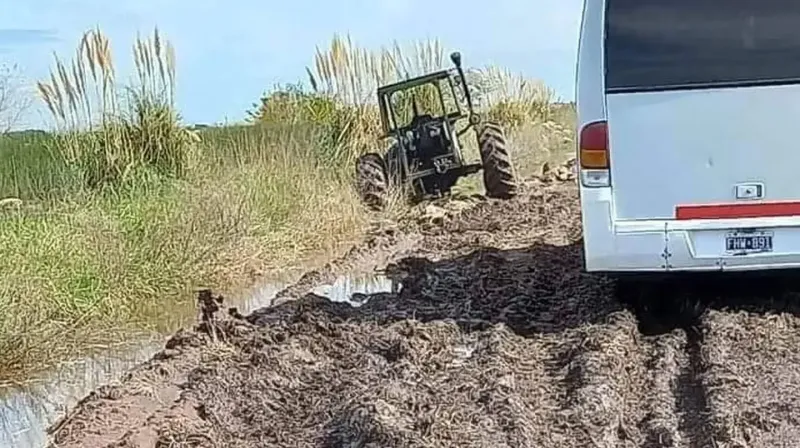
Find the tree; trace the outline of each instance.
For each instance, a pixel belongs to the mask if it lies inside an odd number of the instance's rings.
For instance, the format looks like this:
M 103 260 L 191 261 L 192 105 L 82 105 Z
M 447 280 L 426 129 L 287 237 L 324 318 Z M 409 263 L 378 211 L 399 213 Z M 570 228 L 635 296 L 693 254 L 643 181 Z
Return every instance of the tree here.
M 15 65 L 0 65 L 0 135 L 5 134 L 12 130 L 19 122 L 26 111 L 32 104 L 33 95 L 27 91 L 25 83 L 20 75 L 19 66 Z

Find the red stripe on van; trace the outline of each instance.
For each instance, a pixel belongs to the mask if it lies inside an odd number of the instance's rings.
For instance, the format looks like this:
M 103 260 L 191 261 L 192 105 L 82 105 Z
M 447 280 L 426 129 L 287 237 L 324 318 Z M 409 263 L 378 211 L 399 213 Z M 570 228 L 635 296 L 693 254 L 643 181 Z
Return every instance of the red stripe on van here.
M 751 218 L 760 217 L 772 217 L 800 215 L 800 202 L 796 201 L 790 202 L 772 202 L 750 203 L 722 204 L 686 205 L 676 207 L 675 213 L 678 220 L 701 219 Z

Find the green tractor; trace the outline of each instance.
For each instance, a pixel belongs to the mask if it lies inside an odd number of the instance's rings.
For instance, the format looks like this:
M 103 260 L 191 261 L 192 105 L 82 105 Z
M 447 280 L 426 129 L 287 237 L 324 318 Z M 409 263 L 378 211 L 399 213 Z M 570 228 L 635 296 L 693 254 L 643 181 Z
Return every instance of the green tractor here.
M 483 171 L 483 180 L 487 197 L 509 199 L 517 194 L 518 185 L 503 129 L 496 123 L 483 121 L 473 108 L 473 101 L 462 69 L 460 52 L 453 52 L 451 58 L 456 70 L 444 70 L 380 87 L 377 93 L 383 133 L 385 137 L 394 140 L 385 155 L 373 152 L 360 156 L 356 163 L 357 188 L 362 200 L 372 209 L 381 209 L 386 205 L 392 186 L 399 187 L 408 194 L 413 202 L 449 194 L 460 177 Z M 474 129 L 480 153 L 480 162 L 470 163 L 464 160 L 460 139 L 470 129 Z M 456 82 L 461 84 L 468 110 L 466 114 L 460 107 L 456 90 Z M 458 131 L 456 124 L 464 118 L 468 124 Z

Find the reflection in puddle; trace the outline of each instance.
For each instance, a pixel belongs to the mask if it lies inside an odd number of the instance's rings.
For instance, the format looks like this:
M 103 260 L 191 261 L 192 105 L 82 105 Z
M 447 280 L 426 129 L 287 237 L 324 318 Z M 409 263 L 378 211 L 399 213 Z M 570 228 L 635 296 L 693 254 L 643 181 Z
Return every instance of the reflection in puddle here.
M 345 276 L 337 278 L 335 282 L 331 284 L 323 285 L 312 290 L 312 292 L 319 295 L 328 297 L 331 301 L 338 302 L 347 302 L 354 306 L 358 306 L 364 303 L 357 297 L 353 297 L 354 293 L 357 296 L 361 294 L 365 295 L 386 292 L 399 292 L 399 285 L 383 275 L 365 275 L 363 276 Z
M 134 345 L 129 345 L 116 349 L 113 353 L 94 356 L 66 364 L 42 380 L 15 390 L 7 390 L 0 402 L 0 447 L 44 447 L 48 441 L 46 432 L 47 428 L 90 392 L 99 387 L 118 380 L 122 374 L 134 366 L 151 358 L 163 345 L 162 340 L 153 340 Z
M 164 346 L 163 337 L 123 346 L 105 353 L 62 365 L 59 369 L 39 381 L 17 388 L 0 390 L 0 447 L 39 448 L 46 446 L 49 441 L 47 437 L 47 428 L 93 390 L 118 381 L 127 371 L 148 360 Z M 268 284 L 256 291 L 244 300 L 236 300 L 231 303 L 225 303 L 225 307 L 236 306 L 244 314 L 268 305 L 283 285 Z
M 48 444 L 46 429 L 93 390 L 117 381 L 130 369 L 148 360 L 164 346 L 162 337 L 124 346 L 105 353 L 62 365 L 59 369 L 40 380 L 19 388 L 0 390 L 0 447 L 40 448 Z M 348 302 L 355 306 L 361 305 L 360 299 L 353 300 L 353 295 L 391 292 L 394 283 L 385 276 L 342 276 L 333 283 L 316 288 L 312 292 L 328 297 L 332 301 Z M 273 297 L 286 285 L 276 284 L 266 284 L 244 299 L 226 303 L 225 307 L 236 306 L 242 314 L 246 314 L 271 304 Z
M 226 309 L 230 306 L 235 306 L 242 314 L 246 315 L 258 309 L 272 305 L 273 298 L 288 285 L 283 284 L 269 283 L 253 291 L 248 297 L 231 305 L 227 304 L 224 304 Z

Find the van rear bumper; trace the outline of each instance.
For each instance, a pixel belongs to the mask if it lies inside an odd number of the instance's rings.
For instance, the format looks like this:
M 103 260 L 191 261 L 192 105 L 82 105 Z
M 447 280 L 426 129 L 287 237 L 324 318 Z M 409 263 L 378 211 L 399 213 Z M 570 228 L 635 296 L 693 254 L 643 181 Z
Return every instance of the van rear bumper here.
M 800 217 L 755 218 L 715 220 L 651 220 L 619 221 L 614 219 L 610 189 L 583 189 L 581 193 L 585 267 L 588 272 L 630 273 L 742 271 L 752 271 L 786 269 L 800 269 Z M 773 236 L 773 251 L 744 255 L 730 255 L 725 252 L 725 235 L 733 229 L 756 229 L 770 232 Z

